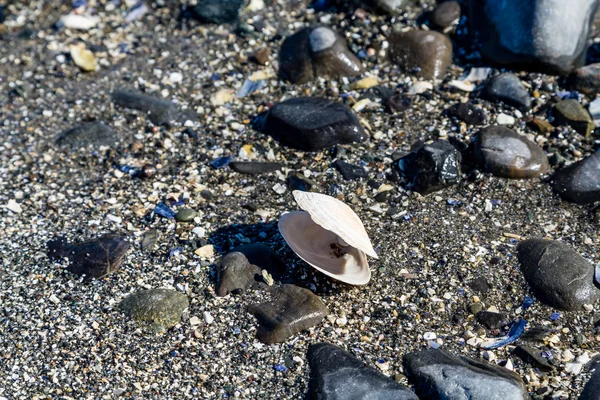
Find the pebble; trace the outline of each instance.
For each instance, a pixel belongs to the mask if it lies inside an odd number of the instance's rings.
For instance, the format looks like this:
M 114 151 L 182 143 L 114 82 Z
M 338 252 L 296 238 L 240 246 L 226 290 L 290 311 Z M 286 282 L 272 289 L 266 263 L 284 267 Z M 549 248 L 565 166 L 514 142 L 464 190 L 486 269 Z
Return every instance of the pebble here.
M 97 63 L 93 53 L 85 47 L 85 43 L 81 42 L 76 44 L 69 46 L 70 52 L 71 57 L 76 65 L 84 72 L 94 72 L 97 68 Z
M 6 205 L 6 208 L 11 211 L 15 213 L 20 214 L 23 210 L 21 206 L 18 202 L 13 199 L 9 199 Z
M 583 204 L 589 204 L 600 200 L 600 152 L 597 151 L 591 155 L 556 172 L 551 178 L 551 184 L 554 190 L 565 200 L 576 203 Z
M 108 234 L 103 236 L 78 243 L 72 244 L 68 244 L 65 238 L 59 237 L 50 240 L 47 244 L 47 253 L 50 258 L 56 260 L 68 257 L 69 263 L 67 270 L 76 275 L 83 276 L 85 280 L 98 279 L 110 274 L 118 270 L 124 260 L 130 245 L 123 237 L 112 234 Z
M 412 97 L 402 95 L 400 94 L 396 94 L 386 99 L 385 103 L 388 110 L 393 112 L 398 111 L 402 112 L 408 110 L 413 103 Z
M 481 44 L 481 55 L 487 60 L 498 65 L 516 66 L 536 71 L 541 70 L 553 73 L 566 74 L 583 64 L 592 23 L 598 0 L 578 0 L 576 5 L 560 0 L 533 0 L 525 2 L 514 0 L 501 1 L 493 0 L 482 0 L 472 3 L 470 18 L 470 33 L 478 38 Z
M 557 123 L 563 125 L 568 125 L 581 134 L 587 137 L 589 137 L 595 128 L 595 124 L 587 110 L 575 99 L 569 99 L 563 100 L 555 104 L 552 110 Z
M 447 141 L 443 140 L 438 140 L 430 144 L 420 145 L 409 154 L 399 159 L 394 165 L 396 169 L 405 180 L 408 188 L 424 195 L 440 190 L 444 188 L 458 183 L 460 176 L 460 172 L 459 155 L 455 148 Z
M 506 369 L 481 361 L 466 357 L 456 358 L 447 351 L 440 349 L 429 349 L 410 353 L 403 357 L 403 364 L 405 373 L 410 383 L 414 385 L 418 396 L 422 398 L 464 400 L 470 399 L 493 400 L 519 399 L 524 400 L 529 398 L 523 382 L 518 375 Z
M 436 6 L 432 12 L 430 20 L 431 24 L 434 28 L 442 29 L 442 30 L 458 23 L 461 15 L 461 9 L 460 4 L 456 1 L 444 1 Z
M 368 177 L 366 170 L 362 167 L 357 165 L 353 165 L 341 160 L 337 160 L 332 163 L 332 166 L 336 168 L 340 173 L 345 180 L 354 180 Z
M 510 321 L 506 315 L 501 313 L 496 312 L 484 311 L 479 311 L 476 315 L 477 321 L 483 325 L 488 329 L 492 330 L 501 328 L 510 324 Z
M 518 257 L 524 277 L 537 299 L 548 306 L 562 310 L 582 310 L 585 304 L 593 304 L 600 296 L 600 290 L 594 284 L 594 266 L 582 257 L 570 246 L 563 242 L 541 239 L 529 239 L 519 243 L 517 250 Z
M 190 305 L 187 296 L 177 291 L 168 289 L 150 289 L 136 292 L 123 300 L 120 305 L 121 310 L 131 318 L 146 325 L 154 332 L 161 332 L 174 326 L 179 323 L 184 310 Z
M 600 92 L 600 62 L 595 64 L 592 64 L 581 67 L 572 72 L 568 78 L 567 85 L 572 89 L 591 96 L 594 96 Z
M 542 371 L 547 372 L 551 371 L 554 367 L 550 364 L 547 358 L 543 357 L 542 351 L 530 346 L 523 345 L 519 345 L 514 350 L 513 354 L 520 358 L 525 362 Z
M 240 9 L 245 2 L 242 0 L 198 0 L 192 10 L 195 18 L 202 22 L 218 24 L 233 23 L 238 20 Z
M 393 14 L 400 10 L 403 5 L 408 1 L 406 0 L 363 0 L 367 5 L 373 8 L 378 11 L 389 14 Z
M 293 285 L 288 284 L 272 287 L 272 300 L 265 303 L 250 305 L 247 310 L 256 317 L 259 323 L 257 334 L 257 339 L 264 343 L 279 343 L 296 334 L 320 323 L 328 313 L 328 309 L 319 298 L 309 290 Z
M 56 137 L 55 142 L 60 146 L 70 147 L 72 149 L 76 149 L 82 147 L 87 147 L 114 146 L 119 140 L 119 138 L 113 130 L 107 125 L 101 122 L 89 122 L 81 124 L 63 132 Z
M 141 244 L 141 248 L 144 250 L 148 249 L 152 249 L 157 242 L 159 237 L 159 232 L 155 229 L 150 229 L 144 233 Z
M 497 103 L 501 102 L 505 104 L 516 108 L 522 111 L 528 111 L 531 107 L 531 97 L 521 81 L 517 76 L 511 73 L 503 73 L 493 77 L 487 81 L 482 92 L 482 96 L 491 101 Z
M 598 394 L 600 393 L 600 365 L 596 363 L 592 370 L 592 374 L 589 379 L 582 392 L 579 400 L 599 400 Z
M 289 37 L 282 43 L 279 55 L 279 74 L 281 78 L 295 84 L 300 84 L 308 82 L 320 77 L 326 77 L 333 78 L 358 76 L 364 71 L 359 59 L 349 50 L 345 41 L 338 33 L 327 27 L 318 26 L 303 29 Z
M 254 52 L 253 57 L 258 64 L 261 65 L 268 65 L 270 61 L 271 53 L 270 49 L 267 47 L 262 47 Z
M 589 113 L 593 120 L 595 126 L 598 127 L 600 126 L 600 98 L 595 99 L 589 103 L 588 108 Z
M 491 173 L 496 176 L 515 179 L 524 179 L 537 177 L 549 170 L 549 165 L 547 157 L 543 150 L 535 144 L 516 132 L 501 126 L 493 126 L 485 128 L 474 136 L 473 141 L 473 150 L 475 157 L 483 170 Z
M 451 106 L 448 110 L 448 115 L 451 117 L 455 117 L 459 120 L 464 122 L 469 125 L 475 125 L 475 126 L 487 124 L 488 118 L 487 114 L 485 110 L 474 105 L 470 103 L 458 103 Z
M 508 115 L 503 113 L 499 113 L 497 116 L 496 122 L 501 125 L 514 125 L 516 121 L 514 117 Z
M 263 130 L 267 134 L 272 136 L 283 144 L 301 150 L 314 151 L 340 144 L 346 144 L 364 141 L 367 137 L 355 113 L 347 106 L 341 103 L 321 98 L 301 97 L 287 100 L 277 104 L 268 112 Z
M 448 37 L 438 32 L 432 31 L 416 30 L 412 30 L 407 32 L 395 32 L 390 35 L 388 39 L 389 45 L 389 56 L 391 61 L 403 68 L 406 72 L 413 73 L 417 76 L 426 79 L 441 79 L 445 76 L 446 71 L 452 60 L 452 44 Z
M 183 112 L 178 108 L 176 104 L 166 100 L 143 94 L 124 90 L 116 90 L 111 95 L 113 101 L 116 105 L 141 111 L 149 116 L 150 121 L 156 125 L 168 125 L 174 122 L 183 123 L 189 120 L 194 120 L 197 118 L 190 112 Z
M 213 244 L 209 244 L 204 246 L 203 246 L 195 250 L 194 253 L 201 258 L 205 259 L 209 259 L 213 258 L 215 253 Z
M 307 358 L 310 369 L 310 377 L 307 398 L 326 400 L 359 400 L 363 399 L 378 400 L 417 400 L 416 395 L 409 389 L 397 383 L 366 364 L 348 352 L 334 345 L 326 343 L 319 343 L 308 346 Z
M 175 219 L 180 222 L 192 222 L 197 215 L 197 213 L 195 210 L 187 208 L 186 208 L 179 210 L 175 215 Z
M 256 175 L 269 173 L 275 171 L 280 170 L 284 167 L 283 164 L 276 162 L 262 162 L 240 161 L 233 161 L 228 165 L 233 171 L 244 174 L 251 175 Z

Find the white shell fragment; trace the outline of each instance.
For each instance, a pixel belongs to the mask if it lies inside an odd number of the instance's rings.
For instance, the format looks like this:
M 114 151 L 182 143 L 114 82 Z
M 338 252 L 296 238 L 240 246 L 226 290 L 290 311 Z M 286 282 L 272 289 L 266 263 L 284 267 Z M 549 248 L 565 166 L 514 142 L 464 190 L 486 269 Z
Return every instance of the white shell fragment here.
M 369 282 L 371 274 L 365 254 L 378 258 L 361 221 L 349 206 L 334 198 L 326 195 L 299 191 L 294 191 L 293 195 L 298 204 L 304 211 L 297 211 L 284 214 L 279 220 L 279 231 L 292 250 L 301 258 L 316 269 L 331 277 L 343 282 L 356 285 L 361 285 Z

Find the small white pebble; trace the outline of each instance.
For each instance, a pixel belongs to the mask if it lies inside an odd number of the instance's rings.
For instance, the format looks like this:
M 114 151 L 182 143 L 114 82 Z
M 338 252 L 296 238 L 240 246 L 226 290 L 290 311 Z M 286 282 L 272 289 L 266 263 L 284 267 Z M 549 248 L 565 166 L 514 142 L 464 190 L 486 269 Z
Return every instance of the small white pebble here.
M 285 184 L 277 183 L 271 188 L 278 194 L 283 194 L 286 192 L 287 188 L 287 187 Z
M 200 324 L 201 323 L 199 318 L 196 316 L 192 316 L 189 320 L 191 326 L 196 326 Z
M 60 303 L 60 299 L 58 299 L 53 293 L 49 298 L 49 300 L 55 304 L 56 304 Z
M 515 121 L 515 118 L 506 114 L 502 113 L 500 113 L 497 117 L 497 123 L 501 125 L 514 125 Z
M 437 337 L 436 333 L 432 332 L 425 332 L 423 335 L 423 339 L 427 341 L 436 339 Z
M 212 324 L 214 320 L 214 317 L 208 312 L 206 310 L 203 314 L 204 319 L 207 324 Z
M 21 206 L 13 199 L 10 199 L 7 204 L 6 207 L 11 211 L 15 213 L 20 213 L 23 211 Z

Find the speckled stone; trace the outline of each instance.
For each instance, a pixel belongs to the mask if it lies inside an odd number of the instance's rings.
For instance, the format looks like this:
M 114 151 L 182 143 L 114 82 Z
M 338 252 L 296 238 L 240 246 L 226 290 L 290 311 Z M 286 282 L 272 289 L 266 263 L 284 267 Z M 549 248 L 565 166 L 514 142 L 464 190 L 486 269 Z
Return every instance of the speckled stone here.
M 596 152 L 580 161 L 572 164 L 555 172 L 551 179 L 551 184 L 554 190 L 565 200 L 576 203 L 583 204 L 589 204 L 600 200 L 600 152 Z
M 76 275 L 83 276 L 85 280 L 90 280 L 94 278 L 101 278 L 118 270 L 124 260 L 130 245 L 123 237 L 117 235 L 109 234 L 97 238 L 74 244 L 68 244 L 65 238 L 59 237 L 52 240 L 47 243 L 48 255 L 51 259 L 59 259 L 67 257 L 70 261 L 67 270 Z
M 395 32 L 390 35 L 388 39 L 389 45 L 389 56 L 391 61 L 403 68 L 406 72 L 413 73 L 417 76 L 427 79 L 440 79 L 444 77 L 446 71 L 452 60 L 452 44 L 449 38 L 443 34 L 435 31 L 413 30 L 406 32 Z
M 340 144 L 346 144 L 365 140 L 367 136 L 354 112 L 347 106 L 341 103 L 322 98 L 301 97 L 287 100 L 277 104 L 268 112 L 263 129 L 264 133 L 272 136 L 283 144 L 301 150 L 314 151 Z
M 433 27 L 441 29 L 444 29 L 458 23 L 461 15 L 461 9 L 460 4 L 456 1 L 445 1 L 438 5 L 432 12 L 431 16 L 430 21 Z
M 405 373 L 410 383 L 415 385 L 417 395 L 423 399 L 481 400 L 524 400 L 529 399 L 525 386 L 518 375 L 504 368 L 481 361 L 465 357 L 458 358 L 441 349 L 429 349 L 410 353 L 403 357 L 403 364 Z
M 546 305 L 563 310 L 569 310 L 573 311 L 582 310 L 585 304 L 593 304 L 600 296 L 600 289 L 594 284 L 594 266 L 582 257 L 570 246 L 563 242 L 541 239 L 529 239 L 518 243 L 517 253 L 525 279 L 538 299 Z
M 123 300 L 120 305 L 121 309 L 130 317 L 141 323 L 146 324 L 155 332 L 161 332 L 178 324 L 181 318 L 183 311 L 190 305 L 187 296 L 175 290 L 165 289 L 150 289 L 136 292 Z
M 309 346 L 307 357 L 310 368 L 310 377 L 308 395 L 310 399 L 329 400 L 418 400 L 417 396 L 409 389 L 395 382 L 355 357 L 350 353 L 334 345 L 325 343 L 320 343 Z
M 482 169 L 497 176 L 515 179 L 524 179 L 537 177 L 548 171 L 549 165 L 547 157 L 541 148 L 523 136 L 505 127 L 499 126 L 493 126 L 484 129 L 473 137 L 473 148 L 475 156 Z
M 89 122 L 74 127 L 60 134 L 56 139 L 56 143 L 61 146 L 66 146 L 73 149 L 91 146 L 95 147 L 106 146 L 112 146 L 117 142 L 119 142 L 119 138 L 111 128 L 102 122 Z
M 179 210 L 175 215 L 175 219 L 179 222 L 188 222 L 193 221 L 196 216 L 197 216 L 197 212 L 195 210 L 187 208 L 186 208 Z
M 314 294 L 309 290 L 293 285 L 286 284 L 272 289 L 272 300 L 265 303 L 250 305 L 247 310 L 254 315 L 260 323 L 257 332 L 257 339 L 264 343 L 279 343 L 300 332 L 316 325 L 328 314 L 328 310 L 319 297 Z
M 553 114 L 556 119 L 557 123 L 570 126 L 575 130 L 584 136 L 589 137 L 595 128 L 595 125 L 588 111 L 575 99 L 569 99 L 560 101 L 553 106 Z
M 279 74 L 281 78 L 295 84 L 300 84 L 308 82 L 320 77 L 347 77 L 358 76 L 363 72 L 363 68 L 359 60 L 349 49 L 344 39 L 332 29 L 322 26 L 304 28 L 286 39 L 282 44 L 279 55 Z

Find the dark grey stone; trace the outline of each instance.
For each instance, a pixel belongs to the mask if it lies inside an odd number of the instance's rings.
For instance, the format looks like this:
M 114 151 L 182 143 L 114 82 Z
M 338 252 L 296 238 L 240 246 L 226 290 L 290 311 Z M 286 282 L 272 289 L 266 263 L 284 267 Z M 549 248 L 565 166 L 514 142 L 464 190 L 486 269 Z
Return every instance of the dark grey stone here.
M 569 87 L 580 92 L 593 96 L 600 93 L 600 63 L 597 63 L 584 66 L 575 70 L 569 77 L 568 82 Z
M 388 39 L 389 45 L 389 56 L 391 61 L 401 67 L 407 72 L 413 73 L 417 76 L 427 79 L 441 79 L 445 76 L 446 71 L 452 60 L 452 44 L 449 38 L 445 35 L 434 31 L 413 30 L 406 32 L 395 32 L 390 35 Z
M 587 383 L 584 388 L 578 400 L 600 400 L 600 365 L 596 364 L 593 368 L 593 372 Z
M 541 239 L 529 239 L 519 243 L 517 250 L 518 256 L 525 279 L 538 299 L 546 305 L 563 310 L 582 310 L 584 304 L 593 304 L 600 296 L 600 290 L 594 285 L 594 266 L 582 257 L 570 246 L 563 242 Z
M 310 376 L 308 398 L 314 400 L 418 400 L 417 396 L 407 388 L 395 382 L 369 366 L 349 353 L 334 345 L 322 343 L 309 346 L 307 357 L 310 368 Z
M 367 136 L 354 112 L 348 107 L 341 103 L 321 98 L 301 97 L 287 100 L 275 105 L 267 114 L 264 127 L 264 133 L 272 136 L 283 144 L 301 150 L 314 151 L 340 144 L 346 144 L 365 140 Z
M 551 179 L 551 184 L 554 190 L 565 200 L 581 204 L 588 204 L 600 200 L 600 151 L 596 152 L 580 161 L 572 164 L 556 172 Z
M 432 12 L 430 20 L 431 24 L 434 28 L 444 29 L 449 27 L 455 24 L 459 21 L 461 14 L 461 9 L 460 4 L 456 1 L 445 1 L 438 5 Z
M 498 329 L 503 327 L 507 325 L 511 322 L 505 314 L 501 313 L 486 311 L 479 311 L 476 315 L 477 321 L 489 329 Z
M 257 331 L 257 339 L 264 343 L 279 343 L 300 332 L 316 325 L 328 314 L 328 310 L 319 297 L 314 294 L 309 290 L 293 285 L 286 284 L 279 287 L 273 287 L 271 291 L 272 295 L 272 300 L 259 304 L 250 305 L 247 310 L 254 315 L 260 323 Z
M 549 167 L 547 156 L 541 148 L 523 136 L 503 126 L 492 126 L 482 130 L 473 137 L 473 149 L 474 155 L 483 170 L 497 176 L 516 179 L 524 179 L 537 177 L 548 171 Z
M 525 362 L 540 370 L 541 371 L 548 372 L 555 368 L 550 364 L 547 358 L 543 357 L 542 351 L 536 348 L 529 346 L 523 345 L 519 345 L 514 349 L 514 354 L 520 358 Z
M 90 280 L 94 278 L 101 278 L 117 270 L 121 265 L 130 246 L 129 242 L 123 237 L 116 235 L 110 234 L 79 243 L 73 244 L 68 244 L 65 238 L 59 237 L 52 240 L 47 243 L 48 255 L 51 259 L 59 259 L 67 257 L 70 261 L 67 270 L 76 275 L 85 277 L 84 280 Z
M 439 140 L 429 144 L 420 146 L 405 156 L 399 159 L 394 165 L 397 170 L 406 182 L 409 188 L 422 194 L 427 194 L 458 183 L 460 176 L 459 155 L 455 148 L 448 142 L 443 140 Z
M 482 94 L 485 98 L 493 102 L 502 102 L 508 105 L 516 108 L 522 111 L 528 111 L 531 107 L 531 96 L 520 80 L 516 75 L 509 73 L 503 73 L 493 77 L 486 82 Z
M 584 136 L 589 137 L 595 128 L 594 122 L 588 111 L 575 99 L 568 99 L 557 102 L 553 107 L 552 112 L 558 124 L 571 126 L 575 130 Z
M 470 2 L 470 14 L 471 32 L 481 45 L 481 52 L 485 59 L 500 65 L 508 65 L 528 69 L 562 74 L 566 74 L 584 63 L 592 21 L 598 4 L 597 0 L 577 0 L 573 1 L 555 0 L 479 0 Z
M 187 296 L 175 290 L 163 289 L 150 289 L 139 291 L 130 295 L 121 302 L 120 307 L 128 316 L 143 324 L 148 324 L 149 328 L 156 332 L 160 332 L 177 325 L 180 321 L 183 311 L 190 305 Z
M 182 112 L 178 106 L 170 101 L 139 93 L 123 90 L 117 90 L 111 94 L 113 101 L 116 105 L 141 111 L 146 114 L 155 125 L 167 125 L 174 122 L 183 123 L 187 120 L 195 120 L 196 118 L 191 111 Z
M 451 106 L 448 110 L 448 116 L 455 117 L 469 125 L 485 125 L 489 119 L 485 110 L 474 105 L 470 103 L 458 103 Z
M 337 169 L 345 180 L 353 180 L 367 177 L 367 171 L 362 167 L 357 165 L 353 165 L 346 162 L 340 160 L 336 160 L 332 165 Z
M 148 250 L 154 247 L 154 246 L 158 240 L 159 236 L 159 232 L 155 229 L 152 229 L 145 232 L 141 243 L 141 248 L 144 250 Z
M 407 354 L 403 359 L 403 366 L 410 383 L 415 385 L 416 392 L 421 400 L 432 399 L 441 400 L 445 399 L 460 400 L 524 400 L 529 398 L 523 382 L 518 375 L 504 368 L 466 357 L 456 358 L 443 349 L 428 349 Z
M 249 175 L 254 175 L 263 174 L 279 170 L 283 168 L 283 164 L 275 162 L 260 162 L 238 161 L 234 161 L 229 164 L 230 168 L 236 172 Z
M 56 139 L 56 143 L 61 146 L 66 146 L 73 149 L 91 146 L 95 147 L 104 146 L 112 146 L 117 142 L 119 142 L 119 138 L 113 130 L 108 126 L 101 122 L 87 122 L 72 128 L 60 134 Z
M 244 3 L 244 0 L 198 0 L 197 4 L 192 8 L 194 17 L 202 22 L 219 24 L 226 23 L 232 23 L 238 20 L 240 9 Z

